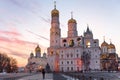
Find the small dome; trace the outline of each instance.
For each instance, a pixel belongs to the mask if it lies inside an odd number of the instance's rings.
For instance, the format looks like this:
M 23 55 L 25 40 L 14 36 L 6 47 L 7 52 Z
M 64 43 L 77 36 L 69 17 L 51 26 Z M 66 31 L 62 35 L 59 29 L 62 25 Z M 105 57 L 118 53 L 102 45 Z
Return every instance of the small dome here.
M 72 18 L 67 22 L 70 23 L 76 23 L 76 20 Z
M 35 47 L 35 52 L 40 52 L 41 50 L 41 49 L 38 44 L 36 48 Z
M 104 41 L 101 45 L 101 47 L 105 46 L 108 47 L 108 43 Z
M 46 55 L 45 51 L 43 54 L 44 55 Z
M 34 55 L 31 51 L 30 55 Z
M 57 9 L 53 9 L 51 12 L 52 16 L 59 16 L 59 11 Z
M 34 56 L 33 52 L 30 53 L 30 58 L 33 58 Z
M 115 45 L 111 43 L 108 45 L 108 49 L 115 49 Z
M 44 51 L 43 56 L 45 59 L 46 57 L 46 53 Z

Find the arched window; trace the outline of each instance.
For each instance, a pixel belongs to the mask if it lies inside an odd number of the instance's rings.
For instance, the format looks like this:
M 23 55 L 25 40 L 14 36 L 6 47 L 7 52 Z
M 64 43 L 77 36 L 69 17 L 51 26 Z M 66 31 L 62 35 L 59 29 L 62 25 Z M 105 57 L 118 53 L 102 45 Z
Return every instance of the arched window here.
M 82 38 L 77 38 L 77 41 L 80 41 L 81 39 Z
M 53 55 L 53 51 L 51 51 L 50 53 L 51 57 Z
M 66 44 L 64 44 L 64 47 L 66 47 Z
M 67 42 L 65 38 L 63 41 L 63 42 Z
M 89 41 L 86 43 L 86 47 L 88 48 L 92 47 L 89 45 L 91 45 Z
M 72 47 L 74 46 L 74 40 L 70 40 L 69 42 L 69 46 Z

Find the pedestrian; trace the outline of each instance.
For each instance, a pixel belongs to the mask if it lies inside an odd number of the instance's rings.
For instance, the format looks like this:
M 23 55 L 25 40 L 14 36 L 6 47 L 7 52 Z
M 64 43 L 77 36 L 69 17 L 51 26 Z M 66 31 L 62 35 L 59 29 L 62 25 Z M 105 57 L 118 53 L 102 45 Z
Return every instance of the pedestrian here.
M 45 70 L 43 68 L 42 71 L 43 79 L 45 79 Z

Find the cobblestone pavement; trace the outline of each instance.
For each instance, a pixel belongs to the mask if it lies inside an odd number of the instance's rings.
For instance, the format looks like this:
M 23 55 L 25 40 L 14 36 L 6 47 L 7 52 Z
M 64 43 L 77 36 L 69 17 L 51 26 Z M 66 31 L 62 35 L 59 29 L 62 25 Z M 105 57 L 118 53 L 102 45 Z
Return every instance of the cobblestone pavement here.
M 53 80 L 53 74 L 51 73 L 46 73 L 45 75 L 45 79 L 43 79 L 42 74 L 40 73 L 37 74 L 25 77 L 18 79 L 17 80 Z
M 105 72 L 86 72 L 84 73 L 63 73 L 65 74 L 61 73 L 46 73 L 45 75 L 45 79 L 43 79 L 42 74 L 40 73 L 30 73 L 32 74 L 28 73 L 16 73 L 4 74 L 0 74 L 0 80 L 115 80 L 120 80 L 120 72 L 109 72 L 111 73 Z M 83 79 L 83 75 L 84 75 L 84 79 Z M 90 78 L 91 76 L 91 79 Z
M 58 73 L 53 73 L 53 80 L 67 80 L 67 78 L 65 78 L 62 74 Z

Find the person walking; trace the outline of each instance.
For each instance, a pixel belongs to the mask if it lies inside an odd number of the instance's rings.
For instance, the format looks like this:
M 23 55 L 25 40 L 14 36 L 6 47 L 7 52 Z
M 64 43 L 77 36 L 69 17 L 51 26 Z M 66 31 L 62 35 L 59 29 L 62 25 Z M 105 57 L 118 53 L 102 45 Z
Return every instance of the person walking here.
M 43 79 L 45 79 L 45 70 L 43 68 L 42 71 Z

